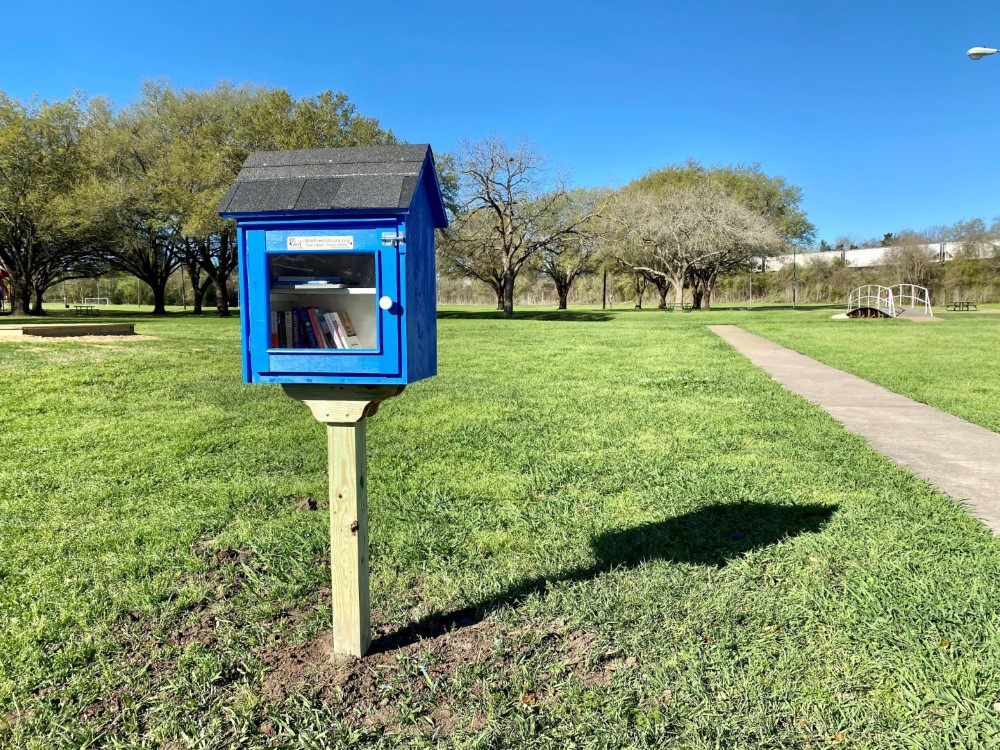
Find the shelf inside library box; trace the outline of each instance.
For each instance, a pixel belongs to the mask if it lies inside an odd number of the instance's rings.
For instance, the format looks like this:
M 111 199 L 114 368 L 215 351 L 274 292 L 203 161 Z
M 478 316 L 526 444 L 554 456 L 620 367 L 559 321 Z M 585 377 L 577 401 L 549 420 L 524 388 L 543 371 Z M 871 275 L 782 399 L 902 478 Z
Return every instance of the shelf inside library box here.
M 284 295 L 298 295 L 302 293 L 329 294 L 375 295 L 377 290 L 373 287 L 349 287 L 342 285 L 323 285 L 301 284 L 288 287 L 272 287 L 269 292 L 273 295 L 279 294 Z

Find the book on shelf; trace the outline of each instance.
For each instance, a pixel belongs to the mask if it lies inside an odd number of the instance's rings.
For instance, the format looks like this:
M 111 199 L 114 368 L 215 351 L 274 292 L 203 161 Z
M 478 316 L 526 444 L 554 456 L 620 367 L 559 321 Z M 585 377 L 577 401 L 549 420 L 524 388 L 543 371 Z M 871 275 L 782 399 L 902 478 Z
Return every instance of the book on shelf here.
M 291 328 L 291 336 L 290 345 L 294 348 L 302 348 L 302 343 L 301 330 L 298 317 L 293 310 L 289 310 L 286 314 Z
M 307 313 L 303 308 L 293 307 L 292 310 L 299 322 L 300 338 L 299 346 L 303 348 L 311 348 L 315 349 L 320 348 L 318 340 L 312 327 L 310 319 Z
M 327 344 L 326 348 L 333 349 L 339 348 L 334 333 L 331 329 L 325 316 L 324 311 L 317 309 L 315 311 L 319 327 Z
M 319 308 L 294 306 L 289 310 L 275 310 L 271 312 L 271 323 L 270 340 L 272 348 L 333 349 L 352 349 L 364 348 L 348 313 L 340 311 L 327 311 Z
M 289 343 L 287 334 L 286 317 L 286 311 L 280 310 L 276 311 L 277 319 L 277 338 L 278 342 L 277 346 L 280 348 L 289 348 Z M 275 332 L 272 329 L 272 338 Z
M 344 324 L 344 317 L 347 313 L 338 312 L 334 310 L 330 312 L 331 324 L 335 333 L 343 343 L 343 349 L 361 349 L 361 340 L 354 331 L 353 324 L 350 329 Z M 346 320 L 351 321 L 350 316 Z
M 347 344 L 339 325 L 333 313 L 329 312 L 325 312 L 323 316 L 325 321 L 330 329 L 334 339 L 337 348 L 344 349 L 348 348 Z
M 346 348 L 361 348 L 362 344 L 351 319 L 348 313 L 342 311 L 334 313 L 343 330 L 343 334 L 346 345 Z
M 331 348 L 330 344 L 324 335 L 322 330 L 316 308 L 306 308 L 306 312 L 312 330 L 316 339 L 319 348 L 326 349 Z

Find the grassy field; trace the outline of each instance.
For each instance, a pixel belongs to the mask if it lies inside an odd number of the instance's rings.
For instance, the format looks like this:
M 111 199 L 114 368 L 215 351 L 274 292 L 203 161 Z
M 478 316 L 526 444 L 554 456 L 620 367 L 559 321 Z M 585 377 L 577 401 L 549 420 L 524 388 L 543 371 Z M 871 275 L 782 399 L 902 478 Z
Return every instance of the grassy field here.
M 703 327 L 733 321 L 874 379 L 898 377 L 899 390 L 927 387 L 926 401 L 995 418 L 996 403 L 947 392 L 956 369 L 979 388 L 992 388 L 984 356 L 996 357 L 1000 316 L 967 317 L 933 325 L 828 321 L 830 310 L 678 313 L 526 312 L 509 321 L 479 310 L 453 309 L 440 313 L 440 373 L 386 404 L 368 426 L 374 653 L 362 662 L 330 659 L 324 427 L 276 388 L 240 384 L 237 320 L 137 319 L 140 337 L 114 342 L 0 342 L 0 748 L 297 748 L 301 747 L 648 748 L 974 748 L 1000 745 L 1000 544 L 950 500 L 873 452 L 815 407 L 785 392 Z M 938 347 L 915 360 L 911 345 L 933 336 Z M 864 352 L 889 353 L 871 373 Z
M 994 377 L 1000 370 L 1000 307 L 982 304 L 980 313 L 935 311 L 944 322 L 916 324 L 904 319 L 844 321 L 794 315 L 748 322 L 748 329 L 807 355 L 880 384 L 891 390 L 957 415 L 995 431 L 1000 431 L 1000 378 Z

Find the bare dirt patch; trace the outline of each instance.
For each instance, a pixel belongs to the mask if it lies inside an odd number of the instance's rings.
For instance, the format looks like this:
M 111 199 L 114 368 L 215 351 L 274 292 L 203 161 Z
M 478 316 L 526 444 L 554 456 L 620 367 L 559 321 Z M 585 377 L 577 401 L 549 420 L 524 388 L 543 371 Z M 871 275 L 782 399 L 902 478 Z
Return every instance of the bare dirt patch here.
M 414 639 L 407 628 L 375 628 L 373 648 L 363 660 L 334 653 L 332 635 L 326 632 L 311 640 L 261 651 L 258 655 L 267 671 L 259 694 L 268 703 L 278 703 L 303 694 L 320 703 L 344 706 L 343 718 L 361 728 L 388 728 L 399 725 L 399 696 L 405 696 L 407 705 L 421 705 L 427 730 L 446 737 L 462 726 L 477 732 L 484 724 L 484 717 L 478 713 L 463 718 L 456 704 L 461 701 L 467 714 L 484 687 L 475 680 L 466 680 L 465 698 L 452 689 L 460 670 L 482 668 L 492 682 L 505 672 L 505 665 L 521 664 L 537 650 L 554 652 L 554 668 L 564 679 L 567 672 L 578 677 L 585 686 L 606 685 L 622 663 L 616 651 L 596 652 L 596 634 L 585 631 L 567 631 L 561 620 L 506 629 L 485 619 L 468 623 L 448 632 Z M 529 712 L 549 698 L 550 673 L 541 673 L 535 690 L 511 697 Z
M 311 496 L 301 495 L 303 496 L 289 496 L 288 500 L 292 503 L 297 510 L 304 511 L 312 511 L 327 510 L 329 506 L 327 498 L 314 498 Z
M 460 665 L 482 661 L 492 654 L 498 631 L 494 625 L 485 620 L 462 629 L 395 648 L 381 648 L 362 659 L 334 654 L 332 633 L 324 633 L 312 640 L 282 647 L 261 654 L 262 660 L 269 669 L 262 690 L 262 697 L 273 702 L 280 702 L 306 688 L 322 699 L 350 700 L 378 704 L 383 702 L 387 672 L 407 671 L 405 661 L 416 659 L 416 673 L 411 676 L 417 693 L 422 691 L 421 684 L 451 677 Z
M 463 665 L 473 665 L 493 657 L 498 632 L 497 627 L 485 620 L 462 629 L 395 648 L 377 650 L 362 659 L 334 654 L 332 634 L 327 632 L 311 640 L 262 652 L 259 656 L 268 670 L 261 688 L 261 698 L 270 703 L 281 703 L 290 697 L 304 693 L 324 704 L 344 706 L 343 717 L 360 728 L 388 727 L 399 723 L 399 696 L 406 695 L 408 702 L 428 705 L 424 715 L 428 721 L 428 730 L 444 736 L 453 733 L 459 723 L 452 710 L 453 695 L 444 687 Z

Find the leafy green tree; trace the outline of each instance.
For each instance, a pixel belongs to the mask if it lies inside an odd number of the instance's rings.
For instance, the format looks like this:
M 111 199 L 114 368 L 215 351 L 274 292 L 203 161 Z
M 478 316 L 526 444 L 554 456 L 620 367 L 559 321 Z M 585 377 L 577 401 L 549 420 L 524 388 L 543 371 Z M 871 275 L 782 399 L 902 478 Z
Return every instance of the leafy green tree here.
M 95 142 L 95 175 L 87 189 L 79 194 L 104 230 L 106 252 L 115 268 L 134 275 L 152 287 L 155 313 L 164 313 L 167 280 L 183 264 L 194 292 L 194 312 L 201 312 L 201 300 L 210 284 L 215 287 L 218 315 L 229 315 L 230 279 L 237 266 L 237 247 L 234 222 L 220 219 L 215 210 L 249 153 L 256 151 L 367 145 L 394 142 L 393 133 L 383 130 L 375 119 L 361 116 L 343 93 L 325 92 L 310 98 L 295 99 L 285 90 L 225 84 L 204 91 L 175 90 L 163 83 L 148 82 L 135 104 L 109 117 Z
M 180 198 L 171 177 L 169 155 L 174 133 L 169 127 L 160 104 L 159 88 L 148 83 L 141 99 L 123 111 L 115 113 L 108 108 L 92 132 L 89 141 L 90 158 L 93 170 L 89 180 L 76 192 L 75 199 L 81 215 L 90 225 L 97 227 L 104 253 L 113 269 L 131 274 L 147 284 L 152 290 L 154 314 L 164 314 L 167 281 L 181 263 Z
M 802 192 L 800 187 L 789 184 L 784 177 L 766 175 L 758 163 L 706 167 L 696 160 L 689 160 L 683 164 L 669 166 L 653 171 L 634 181 L 629 186 L 657 192 L 663 192 L 686 186 L 693 186 L 705 178 L 713 179 L 732 197 L 771 223 L 783 241 L 804 246 L 810 245 L 815 235 L 815 228 L 801 207 Z
M 22 314 L 43 315 L 42 298 L 46 290 L 62 281 L 94 275 L 101 271 L 101 260 L 91 243 L 92 238 L 78 224 L 69 198 L 85 172 L 81 142 L 89 117 L 78 100 L 24 103 L 0 93 L 0 263 L 12 276 L 16 304 Z

